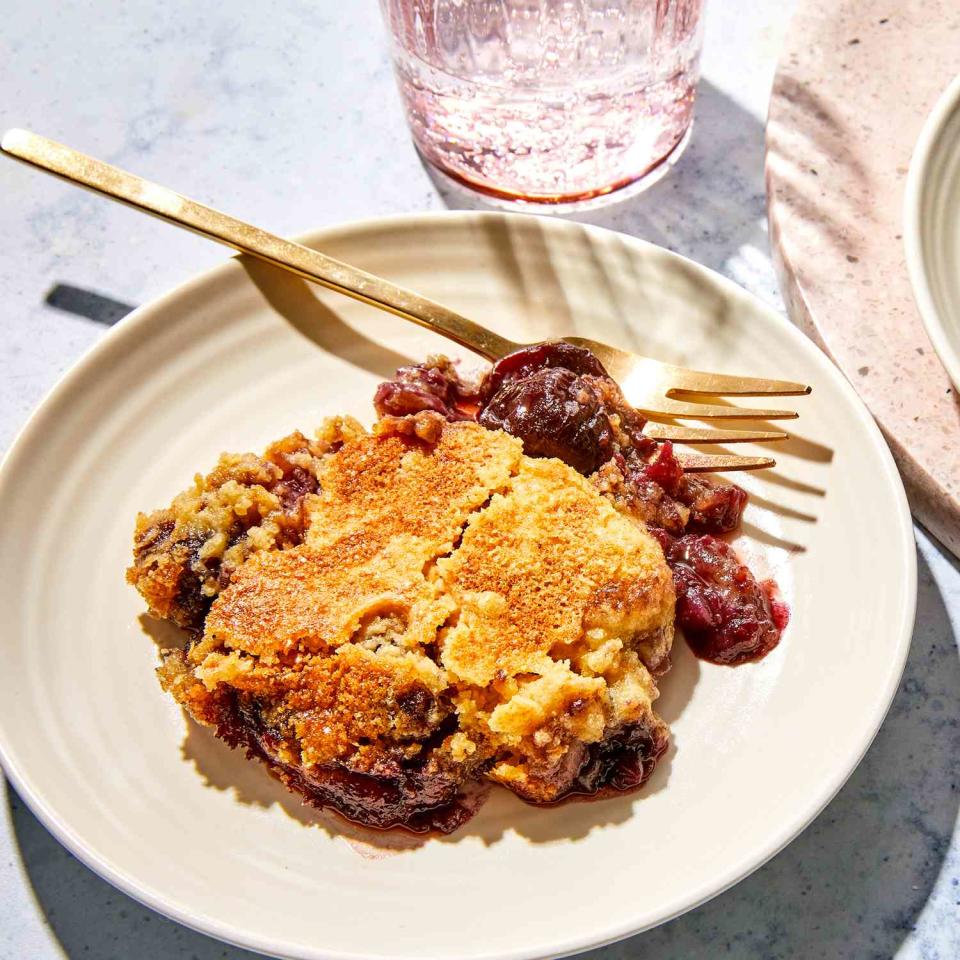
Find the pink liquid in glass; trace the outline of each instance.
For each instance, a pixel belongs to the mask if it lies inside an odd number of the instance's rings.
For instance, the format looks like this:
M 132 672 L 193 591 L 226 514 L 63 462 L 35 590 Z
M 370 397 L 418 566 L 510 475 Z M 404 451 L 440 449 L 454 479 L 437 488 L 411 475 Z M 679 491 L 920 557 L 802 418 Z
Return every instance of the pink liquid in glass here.
M 426 159 L 452 177 L 483 192 L 500 197 L 552 203 L 586 200 L 645 179 L 680 154 L 692 120 L 701 44 L 701 0 L 381 0 L 392 35 L 396 73 L 415 142 Z

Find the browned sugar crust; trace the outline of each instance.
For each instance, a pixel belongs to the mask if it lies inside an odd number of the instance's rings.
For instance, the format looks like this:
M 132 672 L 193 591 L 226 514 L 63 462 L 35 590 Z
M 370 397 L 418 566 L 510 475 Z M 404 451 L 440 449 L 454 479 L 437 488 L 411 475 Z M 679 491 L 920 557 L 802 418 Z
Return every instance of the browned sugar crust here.
M 559 461 L 527 459 L 518 440 L 498 431 L 425 415 L 381 422 L 372 435 L 343 420 L 325 427 L 316 441 L 286 438 L 312 480 L 297 506 L 298 537 L 276 489 L 287 477 L 274 445 L 263 458 L 228 458 L 165 511 L 139 519 L 135 564 L 129 576 L 157 614 L 196 627 L 197 616 L 183 617 L 182 581 L 220 550 L 185 545 L 197 531 L 224 544 L 217 576 L 203 582 L 210 600 L 194 643 L 166 658 L 160 682 L 194 717 L 266 761 L 276 775 L 314 801 L 376 826 L 452 828 L 469 813 L 458 805 L 463 785 L 483 775 L 529 799 L 544 802 L 612 781 L 597 766 L 615 742 L 642 742 L 651 765 L 666 746 L 666 728 L 651 708 L 657 692 L 653 677 L 667 667 L 673 632 L 674 587 L 660 548 L 641 524 L 622 514 L 587 480 Z M 257 505 L 253 515 L 235 507 L 244 496 Z M 154 535 L 173 519 L 169 534 Z

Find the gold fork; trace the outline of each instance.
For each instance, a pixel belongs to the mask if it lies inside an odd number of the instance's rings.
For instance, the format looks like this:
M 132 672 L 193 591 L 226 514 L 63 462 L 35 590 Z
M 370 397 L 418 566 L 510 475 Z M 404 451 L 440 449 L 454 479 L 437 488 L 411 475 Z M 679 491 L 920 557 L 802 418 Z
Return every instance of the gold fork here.
M 4 134 L 0 148 L 6 154 L 42 170 L 217 241 L 334 290 L 424 326 L 493 361 L 526 345 L 511 341 L 429 299 L 304 246 L 269 233 L 146 180 L 29 131 L 13 129 Z M 621 386 L 629 403 L 651 420 L 645 431 L 654 438 L 688 444 L 763 442 L 785 439 L 786 433 L 763 430 L 722 430 L 681 426 L 671 422 L 676 419 L 784 419 L 798 416 L 794 411 L 687 402 L 679 397 L 690 395 L 723 396 L 779 396 L 808 394 L 811 387 L 786 381 L 731 376 L 684 369 L 580 337 L 568 337 L 564 340 L 591 350 Z M 770 457 L 692 455 L 679 458 L 687 471 L 704 472 L 758 469 L 775 465 Z

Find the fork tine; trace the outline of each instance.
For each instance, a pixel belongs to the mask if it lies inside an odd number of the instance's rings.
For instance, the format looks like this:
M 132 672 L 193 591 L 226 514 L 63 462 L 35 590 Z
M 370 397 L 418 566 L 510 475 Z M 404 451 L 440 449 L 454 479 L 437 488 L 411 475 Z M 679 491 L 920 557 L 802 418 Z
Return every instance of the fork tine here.
M 686 419 L 753 419 L 760 420 L 795 419 L 799 416 L 795 411 L 741 407 L 730 405 L 717 405 L 697 403 L 689 403 L 669 398 L 656 398 L 651 401 L 656 407 L 649 407 L 640 403 L 634 404 L 635 408 L 646 416 L 655 419 L 663 417 Z
M 683 470 L 690 473 L 705 472 L 723 472 L 764 469 L 775 466 L 776 461 L 771 458 L 761 457 L 748 457 L 729 455 L 695 455 L 691 456 L 681 456 L 677 458 Z
M 710 428 L 692 428 L 669 424 L 655 423 L 650 421 L 644 429 L 645 435 L 658 440 L 669 440 L 680 443 L 701 444 L 749 442 L 773 442 L 787 439 L 788 434 L 779 431 L 745 430 L 722 430 Z
M 745 377 L 693 370 L 659 361 L 581 337 L 565 337 L 566 342 L 591 350 L 600 360 L 609 373 L 619 383 L 629 401 L 631 393 L 650 396 L 664 394 L 669 397 L 686 394 L 723 396 L 806 395 L 812 391 L 810 386 L 792 381 Z
M 625 390 L 630 382 L 649 387 L 655 384 L 669 395 L 677 393 L 747 396 L 780 395 L 784 396 L 809 394 L 812 387 L 797 382 L 753 377 L 746 377 L 694 370 L 646 357 L 583 338 L 569 337 L 567 341 L 591 350 L 596 354 L 610 373 Z
M 680 367 L 671 366 L 670 371 L 665 377 L 670 383 L 668 397 L 677 394 L 695 394 L 745 396 L 761 396 L 766 395 L 779 396 L 806 395 L 811 392 L 811 386 L 789 381 L 735 376 L 687 369 Z

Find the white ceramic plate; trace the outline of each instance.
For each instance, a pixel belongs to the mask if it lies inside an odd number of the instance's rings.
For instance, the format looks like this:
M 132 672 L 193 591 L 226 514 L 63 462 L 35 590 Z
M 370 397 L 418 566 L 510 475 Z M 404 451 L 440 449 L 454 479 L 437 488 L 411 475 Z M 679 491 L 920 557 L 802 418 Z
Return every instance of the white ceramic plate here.
M 640 795 L 536 810 L 500 791 L 458 835 L 419 843 L 388 837 L 373 845 L 331 815 L 311 815 L 261 771 L 186 721 L 152 676 L 158 654 L 140 619 L 144 604 L 124 580 L 135 512 L 164 504 L 223 450 L 257 450 L 296 426 L 310 431 L 325 415 L 346 411 L 370 420 L 373 386 L 399 363 L 449 346 L 420 329 L 257 264 L 233 261 L 125 318 L 58 386 L 21 434 L 0 475 L 0 603 L 4 611 L 0 681 L 0 740 L 6 771 L 31 808 L 68 848 L 116 886 L 169 916 L 217 937 L 268 953 L 299 958 L 535 958 L 572 953 L 637 932 L 687 910 L 742 878 L 795 837 L 840 787 L 867 748 L 894 694 L 908 648 L 915 603 L 915 556 L 909 512 L 895 467 L 876 427 L 846 381 L 816 348 L 781 317 L 725 279 L 661 249 L 608 231 L 533 217 L 452 213 L 373 221 L 315 233 L 307 239 L 326 252 L 416 288 L 520 340 L 575 332 L 638 348 L 675 363 L 810 382 L 815 392 L 798 400 L 800 437 L 782 446 L 777 469 L 744 478 L 754 495 L 741 545 L 762 571 L 776 574 L 793 614 L 782 645 L 760 664 L 731 669 L 697 662 L 678 641 L 675 668 L 663 682 L 660 709 L 674 730 L 672 751 Z
M 905 197 L 905 240 L 908 266 L 915 298 L 927 332 L 952 381 L 960 388 L 960 75 L 941 96 L 925 123 L 914 150 L 910 166 Z

